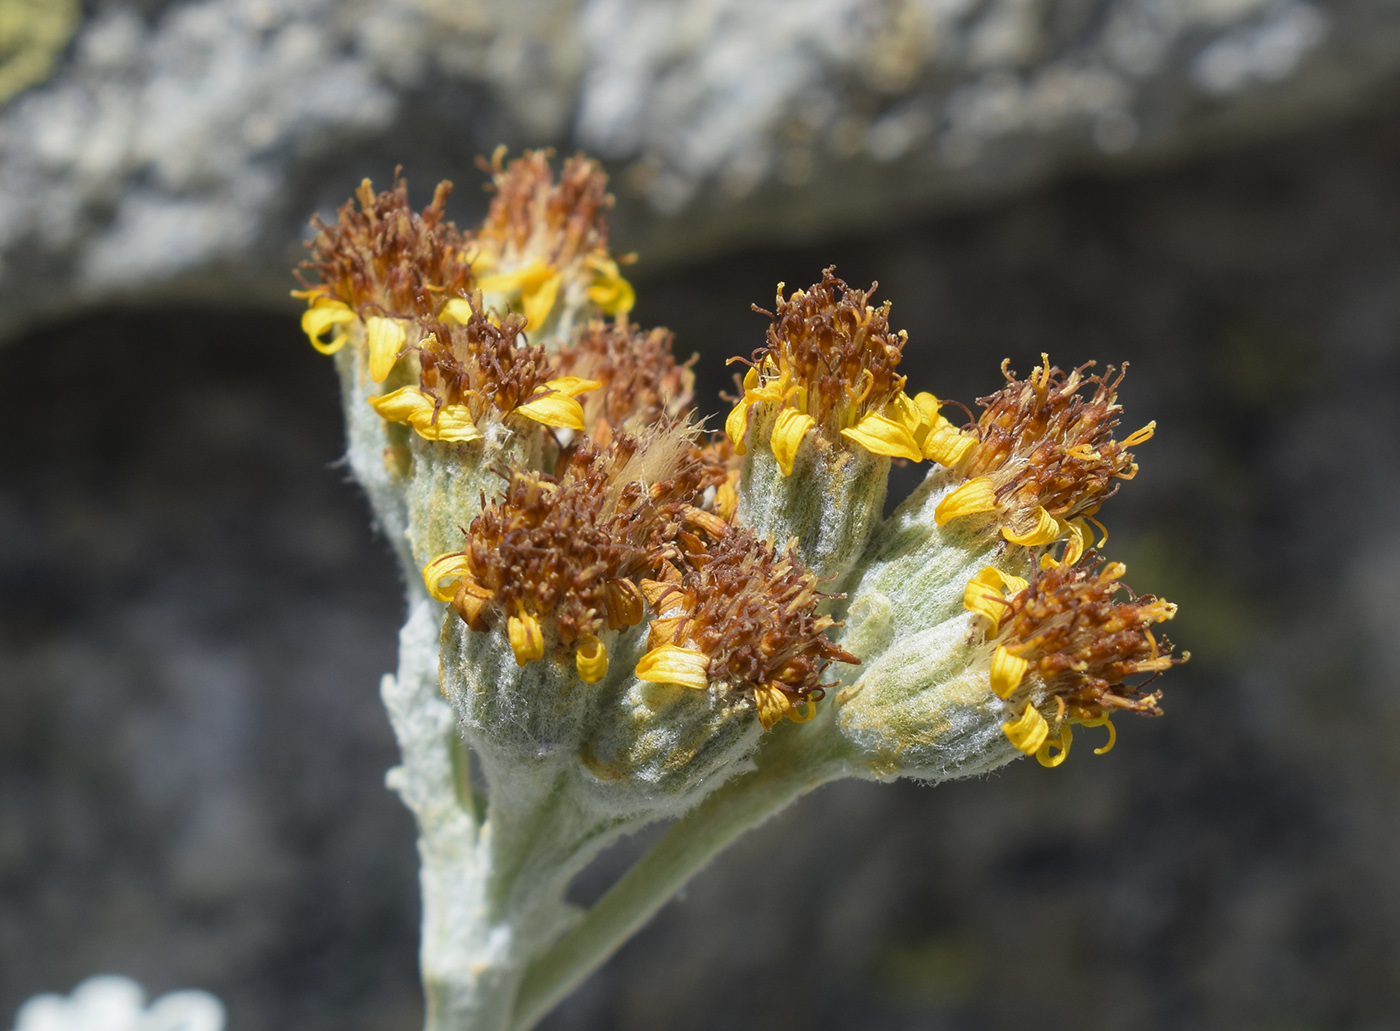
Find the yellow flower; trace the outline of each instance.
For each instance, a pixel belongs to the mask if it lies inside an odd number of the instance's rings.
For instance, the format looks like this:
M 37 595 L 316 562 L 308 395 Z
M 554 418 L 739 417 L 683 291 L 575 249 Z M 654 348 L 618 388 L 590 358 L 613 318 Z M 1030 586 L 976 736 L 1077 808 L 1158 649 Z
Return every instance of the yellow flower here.
M 998 698 L 1026 702 L 1027 712 L 1002 726 L 1012 744 L 1048 767 L 1063 763 L 1072 742 L 1071 724 L 1108 727 L 1109 741 L 1094 753 L 1105 754 L 1117 738 L 1110 716 L 1123 711 L 1160 716 L 1160 691 L 1146 693 L 1146 684 L 1132 679 L 1165 671 L 1189 658 L 1189 653 L 1174 659 L 1170 642 L 1155 638 L 1152 627 L 1173 617 L 1177 607 L 1151 595 L 1134 595 L 1119 583 L 1125 571 L 1121 563 L 1089 562 L 1078 564 L 1057 562 L 1000 602 L 996 571 L 988 567 L 968 584 L 964 605 L 990 618 L 999 606 L 1003 611 L 990 632 L 1000 635 L 989 664 L 989 687 Z M 1055 705 L 1054 730 L 1039 713 L 1032 717 L 1033 699 L 1040 706 Z M 1128 595 L 1127 601 L 1114 601 L 1119 592 Z
M 785 717 L 799 724 L 808 721 L 816 714 L 816 696 L 797 698 L 782 689 L 781 685 L 769 683 L 757 685 L 754 690 L 756 707 L 763 730 L 769 729 Z M 805 710 L 798 707 L 805 703 Z

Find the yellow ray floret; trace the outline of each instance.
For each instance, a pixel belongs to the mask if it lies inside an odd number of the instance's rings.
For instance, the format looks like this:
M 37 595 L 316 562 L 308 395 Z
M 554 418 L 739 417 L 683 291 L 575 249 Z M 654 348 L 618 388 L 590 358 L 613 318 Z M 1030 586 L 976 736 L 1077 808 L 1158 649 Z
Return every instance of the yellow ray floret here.
M 673 644 L 664 644 L 647 652 L 637 664 L 636 673 L 639 680 L 656 683 L 671 684 L 699 690 L 708 687 L 709 660 L 701 651 L 679 647 Z
M 460 552 L 442 555 L 426 563 L 421 571 L 425 586 L 431 597 L 440 602 L 450 602 L 455 595 L 460 578 L 470 575 L 470 567 L 466 553 Z M 447 584 L 443 585 L 443 580 L 449 580 Z
M 530 662 L 542 659 L 544 652 L 544 636 L 539 620 L 531 614 L 522 612 L 519 616 L 510 616 L 507 621 L 507 633 L 518 666 L 522 667 Z
M 783 476 L 790 476 L 793 470 L 796 454 L 805 436 L 814 427 L 814 420 L 810 415 L 792 408 L 784 408 L 780 412 L 774 425 L 771 441 L 771 447 Z
M 404 387 L 385 395 L 368 398 L 367 401 L 385 421 L 408 424 L 424 439 L 448 442 L 467 442 L 479 439 L 483 436 L 475 425 L 468 408 L 464 405 L 447 405 L 437 408 L 433 397 L 416 387 Z
M 334 354 L 343 347 L 348 338 L 347 325 L 357 320 L 358 315 L 341 301 L 324 301 L 306 310 L 301 317 L 301 327 L 308 336 L 312 345 L 323 354 Z M 321 339 L 327 330 L 335 329 L 329 341 Z
M 1043 506 L 1039 506 L 1036 515 L 1037 521 L 1034 527 L 1024 533 L 1015 533 L 1008 527 L 1003 527 L 1002 532 L 1004 538 L 1012 544 L 1034 546 L 1051 543 L 1069 530 L 1069 525 L 1053 517 Z
M 945 417 L 940 414 L 941 404 L 935 396 L 927 392 L 920 392 L 911 400 L 920 417 L 918 424 L 910 429 L 923 458 L 938 462 L 946 467 L 954 466 L 970 451 L 977 441 L 975 436 L 961 432 Z
M 978 477 L 968 481 L 943 498 L 935 509 L 934 517 L 937 525 L 942 526 L 953 519 L 968 515 L 997 511 L 996 495 L 991 479 L 987 477 Z
M 554 306 L 563 276 L 547 263 L 538 260 L 523 268 L 512 272 L 482 277 L 477 284 L 483 294 L 500 294 L 511 296 L 519 294 L 521 308 L 527 320 L 527 329 L 536 329 L 547 320 Z
M 553 392 L 514 409 L 514 413 L 548 426 L 571 429 L 580 433 L 585 430 L 582 406 L 576 399 L 577 395 L 601 386 L 601 382 L 567 376 L 545 382 L 545 387 Z
M 816 703 L 814 699 L 804 699 L 805 709 L 797 707 L 803 702 L 795 702 L 791 696 L 773 684 L 760 684 L 754 688 L 756 707 L 762 727 L 767 730 L 786 717 L 797 723 L 808 722 L 816 713 Z
M 919 462 L 924 456 L 909 429 L 902 423 L 878 414 L 871 413 L 864 416 L 855 426 L 841 431 L 841 437 L 859 444 L 873 453 L 886 456 L 903 458 Z
M 607 646 L 595 634 L 584 634 L 580 639 L 575 655 L 576 670 L 583 681 L 590 684 L 598 682 L 607 674 L 609 664 Z
M 406 331 L 403 324 L 396 320 L 379 316 L 372 316 L 366 320 L 368 355 L 368 370 L 371 380 L 377 383 L 385 380 L 392 369 L 407 338 Z
M 1029 662 L 1025 659 L 1014 655 L 1003 646 L 998 646 L 993 654 L 990 669 L 990 684 L 993 691 L 998 697 L 1004 699 L 1010 696 L 1020 684 L 1029 668 Z
M 1069 723 L 1065 722 L 1060 725 L 1058 741 L 1045 740 L 1041 743 L 1034 753 L 1037 760 L 1042 766 L 1053 768 L 1063 763 L 1067 757 L 1072 741 L 1072 729 Z M 1052 753 L 1051 748 L 1059 748 L 1056 752 Z
M 1028 705 L 1019 719 L 1001 724 L 1003 732 L 1014 747 L 1025 754 L 1030 755 L 1037 754 L 1048 736 L 1049 728 L 1045 719 L 1034 706 Z
M 1043 570 L 1055 567 L 1062 564 L 1074 565 L 1086 551 L 1093 547 L 1093 531 L 1085 519 L 1081 518 L 1069 521 L 1065 526 L 1066 546 L 1062 557 L 1058 560 L 1048 553 L 1041 556 L 1039 567 Z M 1101 548 L 1107 537 L 1106 530 L 1098 545 Z
M 635 305 L 635 291 L 631 284 L 621 276 L 617 261 L 602 255 L 591 255 L 586 261 L 587 267 L 594 272 L 596 277 L 587 292 L 588 299 L 605 314 L 624 318 Z
M 995 634 L 1002 620 L 1010 612 L 1005 600 L 1028 587 L 1027 580 L 1004 573 L 995 567 L 987 566 L 971 579 L 966 586 L 964 594 L 964 604 L 965 608 L 988 619 L 990 623 L 989 635 Z

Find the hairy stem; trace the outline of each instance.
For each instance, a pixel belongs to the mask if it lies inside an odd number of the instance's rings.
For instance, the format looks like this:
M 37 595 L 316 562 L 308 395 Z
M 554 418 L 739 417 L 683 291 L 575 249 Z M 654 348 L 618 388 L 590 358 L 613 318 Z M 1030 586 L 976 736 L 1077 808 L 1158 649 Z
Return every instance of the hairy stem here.
M 680 820 L 593 906 L 580 922 L 533 962 L 524 976 L 515 1008 L 514 1031 L 526 1031 L 604 962 L 714 856 L 748 830 L 760 824 L 814 788 L 850 772 L 838 736 L 830 732 L 830 717 L 811 727 L 786 724 L 756 756 L 756 768 L 728 782 Z

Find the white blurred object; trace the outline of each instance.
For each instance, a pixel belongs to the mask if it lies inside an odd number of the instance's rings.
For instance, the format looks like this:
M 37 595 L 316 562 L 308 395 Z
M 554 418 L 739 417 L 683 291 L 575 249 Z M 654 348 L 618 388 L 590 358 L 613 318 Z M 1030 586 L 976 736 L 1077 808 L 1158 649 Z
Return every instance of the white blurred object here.
M 99 975 L 84 981 L 67 997 L 49 993 L 32 997 L 18 1011 L 14 1031 L 224 1031 L 225 1011 L 221 1002 L 211 994 L 196 990 L 172 992 L 154 1001 L 149 1008 L 143 1008 L 145 993 L 141 986 L 129 978 L 111 975 Z

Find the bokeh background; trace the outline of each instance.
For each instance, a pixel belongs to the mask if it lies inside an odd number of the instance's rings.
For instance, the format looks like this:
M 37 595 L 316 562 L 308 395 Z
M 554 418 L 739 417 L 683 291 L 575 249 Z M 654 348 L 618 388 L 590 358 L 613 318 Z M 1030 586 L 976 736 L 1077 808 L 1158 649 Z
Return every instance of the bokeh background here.
M 589 147 L 609 160 L 619 199 L 615 247 L 640 250 L 637 320 L 674 328 L 680 353 L 698 352 L 701 410 L 720 413 L 725 358 L 757 347 L 775 284 L 813 282 L 825 265 L 892 300 L 912 385 L 970 404 L 1000 383 L 999 362 L 1131 363 L 1122 394 L 1130 426 L 1157 419 L 1139 474 L 1103 511 L 1132 583 L 1182 604 L 1171 634 L 1194 658 L 1166 679 L 1165 719 L 1119 721 L 1119 747 L 1099 758 L 1082 747 L 1056 771 L 1022 761 L 989 778 L 940 786 L 839 784 L 822 789 L 736 844 L 544 1024 L 551 1031 L 674 1029 L 1400 1029 L 1400 680 L 1393 655 L 1400 619 L 1400 10 L 1379 1 L 1130 0 L 921 3 L 483 3 L 184 0 L 0 3 L 0 298 L 9 335 L 0 352 L 0 1026 L 26 998 L 105 971 L 133 975 L 153 993 L 198 986 L 225 1000 L 232 1031 L 410 1031 L 422 1017 L 416 975 L 416 862 L 410 818 L 381 780 L 395 757 L 376 682 L 393 664 L 401 601 L 393 562 L 343 466 L 335 378 L 299 332 L 287 289 L 305 218 L 403 163 L 417 204 L 443 174 L 458 181 L 453 215 L 468 224 L 485 208 L 472 158 L 499 142 Z M 576 885 L 581 902 L 597 897 L 647 841 L 606 854 Z

